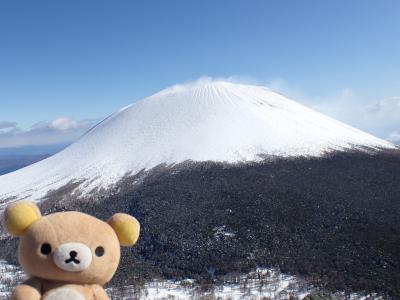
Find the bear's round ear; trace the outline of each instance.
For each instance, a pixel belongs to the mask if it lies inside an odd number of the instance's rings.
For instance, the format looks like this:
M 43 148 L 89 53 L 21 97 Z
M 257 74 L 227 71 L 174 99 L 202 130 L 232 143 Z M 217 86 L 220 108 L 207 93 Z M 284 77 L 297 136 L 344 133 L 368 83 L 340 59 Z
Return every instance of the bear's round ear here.
M 121 246 L 133 246 L 137 241 L 139 237 L 140 229 L 140 225 L 138 221 L 133 217 L 129 215 L 122 213 L 117 213 L 112 216 L 107 222 L 115 231 L 119 240 Z
M 38 219 L 42 216 L 39 209 L 33 202 L 23 201 L 19 201 L 9 204 L 5 210 L 4 215 L 4 226 L 8 233 L 15 236 L 23 236 L 27 228 Z

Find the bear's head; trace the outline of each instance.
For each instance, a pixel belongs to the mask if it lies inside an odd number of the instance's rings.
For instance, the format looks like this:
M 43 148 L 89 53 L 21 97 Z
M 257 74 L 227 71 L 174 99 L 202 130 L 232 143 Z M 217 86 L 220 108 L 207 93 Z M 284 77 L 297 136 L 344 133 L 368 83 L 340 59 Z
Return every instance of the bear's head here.
M 115 214 L 106 222 L 86 214 L 78 212 L 60 212 L 42 216 L 37 206 L 33 203 L 24 201 L 10 204 L 6 209 L 4 215 L 4 226 L 9 233 L 20 238 L 18 257 L 21 266 L 28 275 L 48 280 L 61 281 L 82 284 L 104 284 L 112 278 L 118 266 L 120 258 L 120 246 L 131 246 L 135 244 L 139 236 L 140 226 L 135 218 L 126 214 Z

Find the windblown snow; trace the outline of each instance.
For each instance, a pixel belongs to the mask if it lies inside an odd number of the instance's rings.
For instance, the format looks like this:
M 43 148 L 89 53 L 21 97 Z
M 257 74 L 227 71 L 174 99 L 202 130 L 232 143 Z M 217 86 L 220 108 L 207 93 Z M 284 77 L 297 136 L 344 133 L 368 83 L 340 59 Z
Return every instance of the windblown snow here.
M 394 145 L 349 126 L 306 107 L 262 86 L 238 84 L 224 81 L 200 81 L 188 84 L 173 86 L 118 111 L 97 125 L 79 140 L 61 152 L 45 160 L 7 175 L 0 176 L 0 199 L 12 197 L 40 199 L 50 190 L 58 188 L 72 181 L 85 180 L 84 189 L 88 191 L 95 187 L 108 187 L 127 174 L 134 174 L 144 169 L 150 169 L 160 164 L 174 164 L 188 160 L 199 161 L 217 161 L 230 163 L 252 161 L 259 161 L 263 155 L 284 156 L 318 156 L 329 151 L 368 147 L 376 149 L 395 148 Z

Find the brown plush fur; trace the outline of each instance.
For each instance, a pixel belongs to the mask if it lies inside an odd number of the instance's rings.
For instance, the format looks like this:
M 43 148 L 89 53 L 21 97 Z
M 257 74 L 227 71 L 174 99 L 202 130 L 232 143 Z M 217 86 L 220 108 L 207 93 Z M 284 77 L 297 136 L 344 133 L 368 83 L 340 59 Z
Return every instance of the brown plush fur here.
M 24 232 L 21 237 L 18 252 L 18 256 L 21 266 L 30 277 L 30 280 L 16 288 L 11 299 L 18 300 L 61 299 L 104 300 L 109 298 L 101 286 L 112 278 L 119 264 L 121 233 L 116 233 L 114 223 L 121 218 L 121 214 L 117 217 L 110 219 L 109 224 L 89 215 L 77 212 L 60 212 L 37 218 Z M 91 258 L 90 265 L 83 270 L 75 271 L 68 271 L 56 265 L 55 251 L 70 243 L 77 243 L 88 249 Z M 125 215 L 124 220 L 130 220 L 138 234 L 138 222 L 131 216 Z M 51 247 L 51 252 L 47 254 L 42 254 L 41 247 L 48 243 Z M 96 254 L 96 248 L 101 247 L 105 250 L 100 256 Z M 132 238 L 124 236 L 136 243 L 137 236 Z M 55 291 L 64 291 L 64 293 L 59 293 L 54 296 Z M 81 296 L 75 297 L 73 291 L 77 292 Z M 71 252 L 67 250 L 66 254 L 68 259 Z M 66 262 L 63 256 L 61 263 Z M 78 254 L 77 259 L 83 258 Z

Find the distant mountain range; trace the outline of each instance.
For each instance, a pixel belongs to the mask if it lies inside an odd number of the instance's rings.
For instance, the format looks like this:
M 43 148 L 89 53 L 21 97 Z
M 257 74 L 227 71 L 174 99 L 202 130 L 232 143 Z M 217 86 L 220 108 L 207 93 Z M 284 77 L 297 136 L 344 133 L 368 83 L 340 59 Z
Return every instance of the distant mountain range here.
M 56 145 L 30 146 L 11 148 L 0 148 L 0 175 L 6 174 L 27 166 L 44 159 L 64 149 L 68 145 L 64 144 L 58 144 Z
M 51 155 L 9 155 L 5 156 L 0 156 L 0 175 L 1 175 L 12 172 L 19 169 L 49 157 Z

